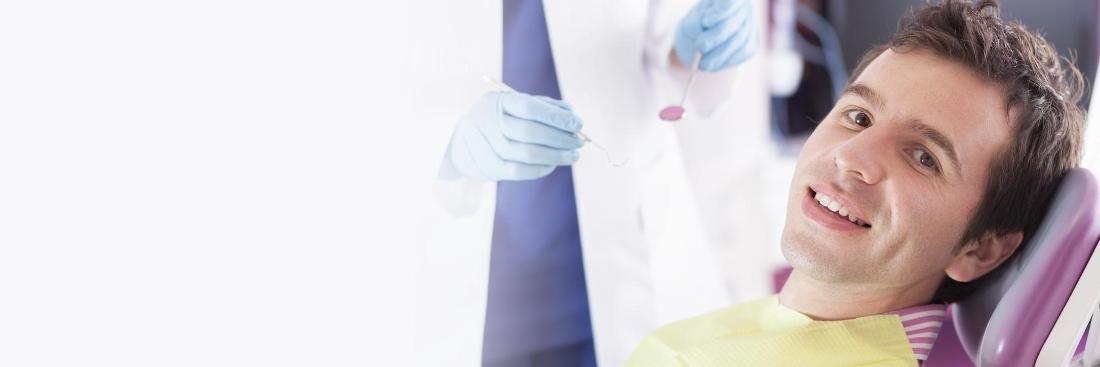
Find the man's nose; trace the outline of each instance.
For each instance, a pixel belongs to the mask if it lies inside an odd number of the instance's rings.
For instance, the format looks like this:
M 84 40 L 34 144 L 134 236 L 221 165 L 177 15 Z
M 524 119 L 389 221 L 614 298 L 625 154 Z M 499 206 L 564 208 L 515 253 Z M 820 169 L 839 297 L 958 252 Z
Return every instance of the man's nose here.
M 868 185 L 875 184 L 881 181 L 885 176 L 884 161 L 888 156 L 888 144 L 885 140 L 885 134 L 876 134 L 868 130 L 856 135 L 836 148 L 833 152 L 835 165 L 844 176 L 854 178 Z

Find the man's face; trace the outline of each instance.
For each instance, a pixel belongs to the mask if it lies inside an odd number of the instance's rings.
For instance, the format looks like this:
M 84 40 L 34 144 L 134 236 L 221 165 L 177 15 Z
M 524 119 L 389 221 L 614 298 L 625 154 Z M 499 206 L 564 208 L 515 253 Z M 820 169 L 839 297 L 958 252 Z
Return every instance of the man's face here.
M 934 288 L 943 278 L 945 269 L 956 256 L 956 248 L 984 192 L 992 160 L 1010 139 L 1006 99 L 1001 88 L 985 81 L 967 67 L 924 50 L 916 49 L 901 54 L 889 49 L 875 59 L 851 85 L 806 142 L 800 154 L 791 188 L 782 243 L 783 254 L 796 270 L 821 281 L 859 284 L 878 289 Z M 818 194 L 828 195 L 831 208 L 857 219 L 859 225 L 820 205 Z

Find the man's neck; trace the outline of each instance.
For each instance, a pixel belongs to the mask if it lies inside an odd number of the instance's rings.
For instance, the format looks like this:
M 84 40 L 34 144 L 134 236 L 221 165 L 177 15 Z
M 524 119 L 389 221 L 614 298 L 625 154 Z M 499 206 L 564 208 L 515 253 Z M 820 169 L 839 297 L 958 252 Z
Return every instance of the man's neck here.
M 842 320 L 883 313 L 928 303 L 932 293 L 938 284 L 918 286 L 907 288 L 879 288 L 866 285 L 823 282 L 794 270 L 779 295 L 780 304 L 817 320 Z

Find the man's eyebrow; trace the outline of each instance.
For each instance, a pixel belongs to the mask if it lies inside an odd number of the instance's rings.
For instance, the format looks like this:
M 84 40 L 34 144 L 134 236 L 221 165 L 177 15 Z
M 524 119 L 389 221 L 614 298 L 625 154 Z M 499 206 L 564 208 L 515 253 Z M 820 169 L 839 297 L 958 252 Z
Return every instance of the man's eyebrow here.
M 863 84 L 857 83 L 853 83 L 844 89 L 841 94 L 853 94 L 871 103 L 874 108 L 881 110 L 885 103 L 879 94 L 869 87 Z
M 907 124 L 910 129 L 933 143 L 946 153 L 957 173 L 962 177 L 962 168 L 959 162 L 954 145 L 951 140 L 938 130 L 918 120 L 912 120 Z M 843 90 L 842 95 L 847 94 L 851 94 L 859 97 L 867 101 L 876 109 L 883 109 L 885 102 L 881 96 L 875 91 L 866 85 L 858 83 L 853 83 Z
M 910 129 L 938 146 L 941 150 L 945 151 L 959 175 L 962 176 L 962 168 L 960 164 L 953 144 L 951 140 L 947 138 L 944 134 L 932 127 L 917 120 L 912 120 L 907 124 Z

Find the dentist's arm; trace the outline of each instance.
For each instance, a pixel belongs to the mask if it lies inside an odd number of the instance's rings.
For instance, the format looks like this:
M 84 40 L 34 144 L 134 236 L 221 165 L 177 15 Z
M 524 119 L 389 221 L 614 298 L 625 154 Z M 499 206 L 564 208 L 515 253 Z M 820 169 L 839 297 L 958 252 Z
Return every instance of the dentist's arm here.
M 761 35 L 764 30 L 763 18 L 767 0 L 702 0 L 691 5 L 676 20 L 671 39 L 662 56 L 668 61 L 667 73 L 677 79 L 672 96 L 678 98 L 695 52 L 701 52 L 700 72 L 687 102 L 689 118 L 673 124 L 688 181 L 697 200 L 699 213 L 724 277 L 732 300 L 746 300 L 767 294 L 773 262 L 769 245 L 778 241 L 768 228 L 772 228 L 765 192 L 771 190 L 764 178 L 775 155 L 775 148 L 769 137 L 769 99 L 763 59 L 753 56 L 761 53 Z

